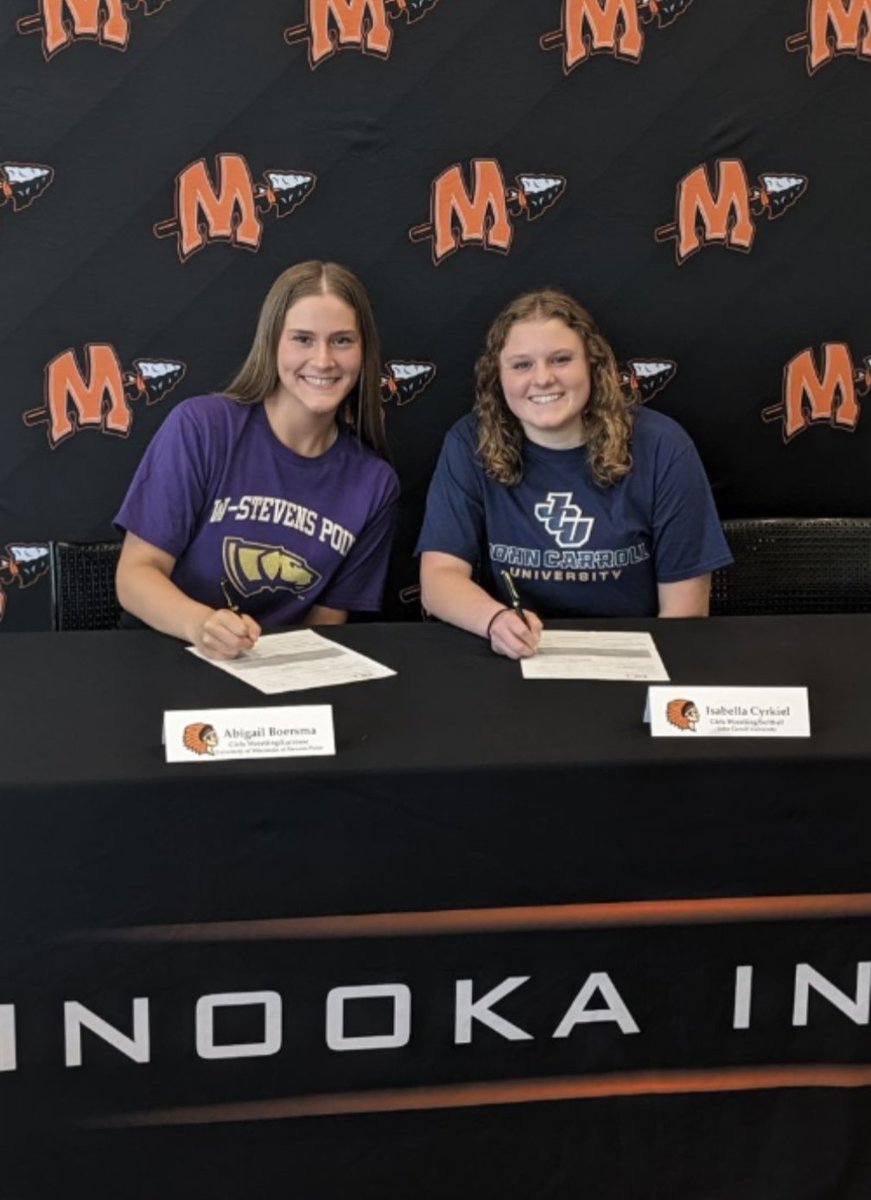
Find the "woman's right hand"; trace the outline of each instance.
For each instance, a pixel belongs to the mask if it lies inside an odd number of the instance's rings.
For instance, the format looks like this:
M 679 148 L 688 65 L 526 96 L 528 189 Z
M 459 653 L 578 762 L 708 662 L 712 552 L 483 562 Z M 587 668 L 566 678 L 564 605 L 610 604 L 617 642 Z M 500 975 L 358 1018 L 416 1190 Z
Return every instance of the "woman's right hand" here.
M 536 653 L 540 639 L 543 626 L 537 615 L 528 609 L 523 609 L 528 626 L 514 609 L 506 608 L 495 616 L 489 629 L 490 646 L 494 652 L 515 659 L 530 657 Z
M 259 638 L 261 630 L 257 622 L 247 614 L 237 613 L 226 608 L 212 611 L 195 627 L 193 641 L 197 649 L 208 658 L 219 660 L 233 659 L 251 649 Z

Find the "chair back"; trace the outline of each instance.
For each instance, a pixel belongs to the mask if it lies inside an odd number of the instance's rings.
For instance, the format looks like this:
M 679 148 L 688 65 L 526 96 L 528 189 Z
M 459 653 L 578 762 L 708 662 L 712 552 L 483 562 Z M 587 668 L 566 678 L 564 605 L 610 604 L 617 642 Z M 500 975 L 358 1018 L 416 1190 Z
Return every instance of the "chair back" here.
M 871 517 L 867 518 L 749 518 L 723 521 L 723 528 L 735 559 L 734 564 L 714 572 L 712 581 L 711 615 L 768 615 L 806 613 L 871 612 Z
M 120 610 L 115 589 L 115 571 L 121 547 L 120 542 L 91 542 L 51 542 L 52 628 L 59 631 L 115 629 L 119 626 Z

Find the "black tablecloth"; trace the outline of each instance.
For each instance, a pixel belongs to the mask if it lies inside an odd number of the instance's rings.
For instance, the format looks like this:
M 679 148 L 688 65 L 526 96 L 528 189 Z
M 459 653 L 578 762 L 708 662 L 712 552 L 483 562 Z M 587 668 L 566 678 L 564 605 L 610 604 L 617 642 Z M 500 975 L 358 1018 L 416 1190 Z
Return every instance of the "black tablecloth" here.
M 70 1192 L 91 1196 L 244 1197 L 287 1193 L 316 1200 L 352 1193 L 367 1197 L 666 1197 L 670 1200 L 866 1198 L 871 1192 L 867 1126 L 871 1055 L 865 968 L 871 911 L 867 789 L 871 618 L 846 616 L 620 623 L 622 628 L 651 630 L 675 684 L 808 686 L 813 736 L 809 739 L 652 739 L 642 721 L 645 687 L 641 684 L 523 680 L 518 665 L 492 656 L 483 641 L 436 624 L 346 627 L 327 634 L 393 667 L 398 675 L 369 683 L 268 698 L 190 655 L 179 643 L 148 633 L 5 636 L 0 809 L 0 1137 L 13 1139 L 0 1168 L 1 1200 Z M 159 738 L 164 710 L 330 702 L 338 740 L 335 758 L 166 765 Z M 249 1046 L 236 1057 L 207 1057 L 209 1047 Z

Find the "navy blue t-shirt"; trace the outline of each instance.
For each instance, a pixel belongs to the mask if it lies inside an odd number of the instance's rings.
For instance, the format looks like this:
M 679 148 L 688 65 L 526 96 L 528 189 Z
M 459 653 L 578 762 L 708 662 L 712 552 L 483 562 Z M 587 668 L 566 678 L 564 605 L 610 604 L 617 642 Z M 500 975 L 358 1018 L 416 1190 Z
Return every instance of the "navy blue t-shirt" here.
M 523 440 L 523 479 L 512 487 L 488 479 L 477 456 L 477 418 L 470 413 L 448 432 L 431 484 L 417 552 L 438 551 L 458 557 L 478 569 L 481 585 L 498 597 L 506 594 L 499 571 L 507 569 L 516 580 L 523 604 L 543 617 L 596 616 L 650 616 L 658 613 L 657 585 L 697 577 L 732 562 L 705 473 L 691 439 L 673 420 L 650 409 L 638 409 L 631 438 L 632 470 L 616 484 L 602 488 L 592 477 L 585 447 L 557 451 Z

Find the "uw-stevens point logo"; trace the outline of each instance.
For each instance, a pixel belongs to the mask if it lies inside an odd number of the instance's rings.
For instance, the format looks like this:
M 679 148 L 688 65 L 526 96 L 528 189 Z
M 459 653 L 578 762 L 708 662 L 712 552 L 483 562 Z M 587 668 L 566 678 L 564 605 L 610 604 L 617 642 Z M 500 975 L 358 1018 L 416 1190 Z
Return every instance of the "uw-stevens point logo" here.
M 16 543 L 9 542 L 4 551 L 0 551 L 0 621 L 4 617 L 7 604 L 7 590 L 16 584 L 20 589 L 29 587 L 48 572 L 50 564 L 50 549 L 48 545 Z
M 783 442 L 787 443 L 813 424 L 825 424 L 832 428 L 855 433 L 861 412 L 856 396 L 866 396 L 871 388 L 871 356 L 866 356 L 861 367 L 854 364 L 849 347 L 843 343 L 825 343 L 822 348 L 822 372 L 817 370 L 813 349 L 806 348 L 792 358 L 783 368 L 782 403 L 765 408 L 761 414 L 764 422 L 782 421 Z
M 583 547 L 590 538 L 594 522 L 594 518 L 584 516 L 582 509 L 573 502 L 573 493 L 560 493 L 548 492 L 545 502 L 537 503 L 534 507 L 534 515 L 561 548 L 572 549 Z
M 791 52 L 807 50 L 806 68 L 809 75 L 813 75 L 820 67 L 833 60 L 836 55 L 850 55 L 867 61 L 871 59 L 871 0 L 808 0 L 806 30 L 786 38 L 786 48 Z
M 43 194 L 53 181 L 54 173 L 53 168 L 40 164 L 26 164 L 8 162 L 0 164 L 0 206 L 9 205 L 13 213 L 17 213 L 28 207 Z
M 298 595 L 308 590 L 320 580 L 321 576 L 301 557 L 289 551 L 283 546 L 250 542 L 238 537 L 224 537 L 223 548 L 223 560 L 224 572 L 235 590 L 243 598 L 248 598 L 261 592 L 285 590 Z
M 674 377 L 677 371 L 677 365 L 673 360 L 632 358 L 619 366 L 618 371 L 621 386 L 639 403 L 644 403 L 663 390 Z
M 695 732 L 695 728 L 700 719 L 699 711 L 696 705 L 692 700 L 678 698 L 669 701 L 666 707 L 666 718 L 668 722 L 681 730 Z
M 81 428 L 95 428 L 104 433 L 125 437 L 129 435 L 133 419 L 131 402 L 145 399 L 147 406 L 160 402 L 175 388 L 186 372 L 186 363 L 174 360 L 136 358 L 128 370 L 123 369 L 117 353 L 111 345 L 94 343 L 86 345 L 87 365 L 85 374 L 80 370 L 76 354 L 72 348 L 63 351 L 45 366 L 44 406 L 24 412 L 23 421 L 28 427 L 46 423 L 48 443 L 53 449 Z
M 182 737 L 184 747 L 198 756 L 207 755 L 214 755 L 219 740 L 218 735 L 213 725 L 203 722 L 195 722 L 184 726 Z
M 20 34 L 42 33 L 42 51 L 47 62 L 59 51 L 77 40 L 91 40 L 124 52 L 128 48 L 130 36 L 129 14 L 140 8 L 149 17 L 159 12 L 172 0 L 39 0 L 38 12 L 18 20 L 16 28 Z
M 431 237 L 433 261 L 437 265 L 464 245 L 476 244 L 504 254 L 510 250 L 514 232 L 511 217 L 525 217 L 531 221 L 540 217 L 562 197 L 567 185 L 565 177 L 553 174 L 523 174 L 515 176 L 515 186 L 507 187 L 499 162 L 492 159 L 473 159 L 473 190 L 467 190 L 460 164 L 454 164 L 439 175 L 431 185 L 430 222 L 412 228 L 409 232 L 410 241 L 417 242 Z
M 565 75 L 595 54 L 608 54 L 618 59 L 637 63 L 641 59 L 645 43 L 644 24 L 665 28 L 670 25 L 689 8 L 694 0 L 562 0 L 562 23 L 560 29 L 542 36 L 539 44 L 543 50 L 563 49 L 563 68 Z
M 255 183 L 245 158 L 236 153 L 218 154 L 216 161 L 217 188 L 213 184 L 205 159 L 199 159 L 185 167 L 175 178 L 175 217 L 156 223 L 153 230 L 157 238 L 178 236 L 177 251 L 182 262 L 211 242 L 220 241 L 255 252 L 259 250 L 262 236 L 261 217 L 273 210 L 279 220 L 290 215 L 310 196 L 316 185 L 317 178 L 312 172 L 293 170 L 268 170 L 263 173 L 264 183 Z
M 408 24 L 413 24 L 421 19 L 435 7 L 439 0 L 307 0 L 305 23 L 284 30 L 284 40 L 288 44 L 308 43 L 308 60 L 312 70 L 339 51 L 345 49 L 357 49 L 366 54 L 385 59 L 390 57 L 393 37 L 390 22 L 404 17 Z
M 430 362 L 413 362 L 393 360 L 387 362 L 381 376 L 381 398 L 384 403 L 395 402 L 400 407 L 407 404 L 421 393 L 432 381 L 436 374 L 436 365 Z
M 796 174 L 761 174 L 757 184 L 751 186 L 743 163 L 736 159 L 717 159 L 716 163 L 717 181 L 715 191 L 710 184 L 708 170 L 704 164 L 695 167 L 677 185 L 674 222 L 657 228 L 654 236 L 657 241 L 676 240 L 676 258 L 679 265 L 707 244 L 719 244 L 747 253 L 752 249 L 756 228 L 753 218 L 765 215 L 770 221 L 781 217 L 806 192 L 808 177 Z

